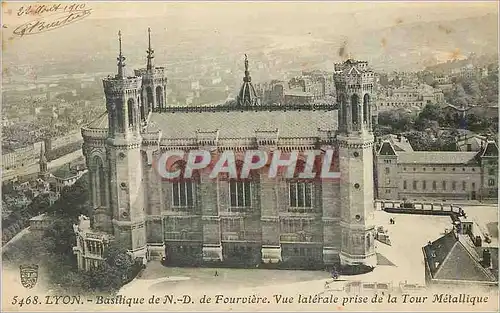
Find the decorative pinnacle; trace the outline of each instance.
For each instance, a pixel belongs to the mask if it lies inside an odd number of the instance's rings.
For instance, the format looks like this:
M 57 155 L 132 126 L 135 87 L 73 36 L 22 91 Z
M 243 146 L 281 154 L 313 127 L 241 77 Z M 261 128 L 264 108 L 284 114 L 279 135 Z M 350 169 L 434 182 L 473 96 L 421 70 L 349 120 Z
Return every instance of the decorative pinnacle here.
M 154 51 L 151 47 L 151 30 L 148 26 L 148 50 L 146 51 L 147 53 L 147 70 L 152 70 L 153 67 L 152 60 L 154 57 Z
M 250 74 L 249 71 L 249 66 L 247 54 L 245 54 L 245 62 L 244 60 L 245 68 L 245 75 L 243 81 L 246 82 L 250 82 L 251 80 Z
M 123 71 L 124 66 L 125 68 L 125 64 L 124 62 L 126 58 L 122 55 L 122 42 L 121 31 L 118 32 L 119 42 L 119 55 L 117 59 L 118 63 L 118 77 L 123 78 L 124 74 Z

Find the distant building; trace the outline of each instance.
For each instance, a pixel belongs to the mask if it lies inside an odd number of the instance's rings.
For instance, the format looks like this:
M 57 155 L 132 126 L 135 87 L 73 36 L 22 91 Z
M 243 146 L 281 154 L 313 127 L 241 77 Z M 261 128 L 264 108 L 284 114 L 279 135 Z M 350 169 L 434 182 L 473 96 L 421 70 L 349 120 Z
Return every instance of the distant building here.
M 467 130 L 461 130 L 459 134 L 456 138 L 456 146 L 458 151 L 478 151 L 482 149 L 487 142 L 487 137 L 479 135 Z
M 50 183 L 51 189 L 57 193 L 61 192 L 63 188 L 73 185 L 76 181 L 86 173 L 87 173 L 87 169 L 84 163 L 80 162 L 75 164 L 74 163 L 70 163 L 61 167 L 54 171 L 50 174 L 50 178 L 48 179 Z
M 408 86 L 397 88 L 388 88 L 381 90 L 378 94 L 377 110 L 380 112 L 402 108 L 409 109 L 416 109 L 421 110 L 428 104 L 438 104 L 444 102 L 444 95 L 442 91 L 425 84 L 415 85 L 416 86 L 406 87 Z
M 17 149 L 10 153 L 2 154 L 2 170 L 5 171 L 19 168 L 36 163 L 36 159 L 37 153 L 33 144 L 31 144 L 25 147 Z
M 385 139 L 381 144 L 376 156 L 377 176 L 377 192 L 380 199 L 404 200 L 423 199 L 454 199 L 475 200 L 498 199 L 498 147 L 494 141 L 488 141 L 484 147 L 478 151 L 463 152 L 423 151 L 416 151 L 405 149 L 406 142 L 403 147 L 400 143 Z
M 44 233 L 50 226 L 54 219 L 49 216 L 46 214 L 41 214 L 30 219 L 30 232 L 34 233 L 35 235 L 42 236 Z

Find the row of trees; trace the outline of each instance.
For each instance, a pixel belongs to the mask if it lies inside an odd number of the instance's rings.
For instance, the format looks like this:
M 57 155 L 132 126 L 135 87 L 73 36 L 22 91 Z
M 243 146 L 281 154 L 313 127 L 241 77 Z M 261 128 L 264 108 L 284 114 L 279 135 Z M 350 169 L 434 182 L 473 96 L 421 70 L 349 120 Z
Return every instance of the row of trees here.
M 82 148 L 82 141 L 77 141 L 51 150 L 46 152 L 46 157 L 48 161 L 51 161 L 61 157 L 65 155 L 76 151 Z
M 87 271 L 80 271 L 77 267 L 77 261 L 72 249 L 76 242 L 76 237 L 73 227 L 78 221 L 80 215 L 88 215 L 89 201 L 87 175 L 85 175 L 73 185 L 65 188 L 61 193 L 61 197 L 51 206 L 45 210 L 52 219 L 51 225 L 46 230 L 42 239 L 30 233 L 17 242 L 11 244 L 8 249 L 4 251 L 3 260 L 9 263 L 29 262 L 40 263 L 44 269 L 51 285 L 53 290 L 80 294 L 97 292 L 114 293 L 126 282 L 133 278 L 139 271 L 140 265 L 135 262 L 124 247 L 118 242 L 112 241 L 106 248 L 104 252 L 105 261 L 97 268 Z
M 418 115 L 402 110 L 386 111 L 379 113 L 378 122 L 374 130 L 377 137 L 395 132 L 403 133 L 409 140 L 413 148 L 418 151 L 430 150 L 431 151 L 453 151 L 456 149 L 455 144 L 455 139 L 458 134 L 457 129 L 466 129 L 477 132 L 490 133 L 498 133 L 498 124 L 497 117 L 483 118 L 475 114 L 468 113 L 463 118 L 461 113 L 445 111 L 436 105 L 428 104 Z M 449 131 L 442 131 L 443 128 L 452 129 Z
M 38 215 L 46 212 L 50 205 L 49 200 L 48 194 L 41 194 L 33 199 L 31 203 L 19 209 L 13 211 L 5 217 L 2 217 L 2 245 L 8 242 L 22 230 L 28 226 L 31 218 Z

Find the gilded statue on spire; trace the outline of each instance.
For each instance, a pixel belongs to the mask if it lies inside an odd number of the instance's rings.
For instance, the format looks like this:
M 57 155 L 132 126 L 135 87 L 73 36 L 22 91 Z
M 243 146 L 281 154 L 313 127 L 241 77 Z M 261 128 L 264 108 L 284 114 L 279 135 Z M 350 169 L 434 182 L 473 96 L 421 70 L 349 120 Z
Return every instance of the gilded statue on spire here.
M 122 55 L 122 42 L 121 31 L 118 32 L 119 42 L 119 55 L 117 59 L 118 63 L 118 77 L 123 77 L 123 68 L 125 67 L 125 63 L 124 62 L 126 58 Z

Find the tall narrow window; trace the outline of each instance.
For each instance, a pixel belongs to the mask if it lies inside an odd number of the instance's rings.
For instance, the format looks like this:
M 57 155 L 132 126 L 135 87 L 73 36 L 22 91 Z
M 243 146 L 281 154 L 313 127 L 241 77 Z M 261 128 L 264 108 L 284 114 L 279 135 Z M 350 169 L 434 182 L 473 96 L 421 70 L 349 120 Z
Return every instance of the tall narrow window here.
M 359 114 L 358 110 L 359 102 L 358 96 L 355 94 L 354 93 L 351 97 L 351 106 L 352 114 L 351 119 L 352 117 L 352 122 L 353 126 L 359 124 Z
M 389 174 L 390 172 L 390 168 L 386 167 L 385 170 L 385 174 Z
M 158 86 L 156 89 L 156 104 L 158 108 L 163 108 L 164 106 L 163 100 L 164 102 L 163 90 L 161 86 Z
M 94 186 L 95 190 L 96 200 L 95 206 L 106 206 L 106 191 L 107 185 L 106 187 L 105 177 L 104 166 L 101 158 L 97 156 L 94 157 L 95 171 L 95 181 Z
M 466 183 L 464 180 L 462 183 L 462 190 L 465 191 L 466 191 Z
M 433 181 L 432 185 L 432 189 L 435 190 L 437 189 L 437 185 L 436 181 Z
M 488 186 L 490 187 L 495 186 L 495 180 L 493 179 L 489 179 L 488 182 Z
M 370 96 L 367 94 L 365 94 L 363 98 L 363 121 L 364 123 L 368 123 L 370 118 L 369 114 Z
M 251 189 L 250 182 L 243 181 L 239 181 L 231 180 L 229 185 L 230 199 L 230 208 L 246 208 L 251 207 Z
M 424 179 L 422 182 L 422 189 L 425 190 L 426 190 L 426 182 Z
M 135 110 L 134 105 L 134 99 L 130 98 L 127 102 L 128 118 L 128 123 L 129 127 L 134 125 L 135 124 L 134 111 Z
M 290 203 L 290 207 L 294 208 L 295 207 L 309 208 L 312 207 L 312 196 L 311 183 L 301 182 L 295 182 L 289 184 L 290 190 L 289 197 Z
M 146 93 L 147 103 L 149 110 L 153 110 L 153 91 L 151 87 L 149 86 L 147 87 L 146 88 Z
M 174 182 L 172 186 L 173 187 L 172 191 L 173 207 L 189 207 L 193 206 L 193 183 L 190 181 L 181 181 L 179 182 Z
M 452 183 L 452 190 L 456 190 L 456 183 L 454 180 Z
M 406 190 L 407 188 L 407 181 L 405 181 L 407 180 L 403 181 L 403 189 Z
M 417 181 L 413 181 L 413 190 L 416 190 L 417 188 Z
M 446 190 L 446 181 L 442 181 L 442 189 L 445 190 Z

